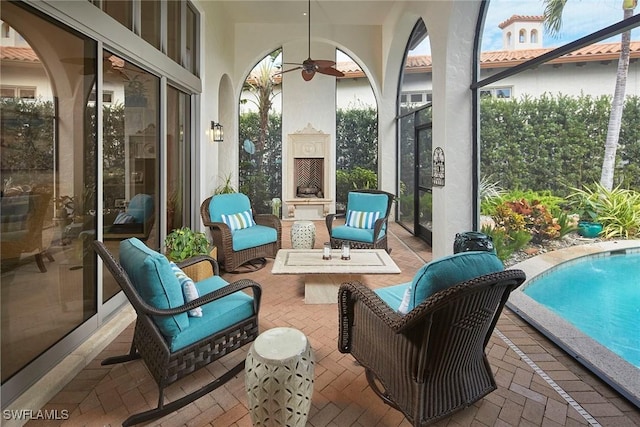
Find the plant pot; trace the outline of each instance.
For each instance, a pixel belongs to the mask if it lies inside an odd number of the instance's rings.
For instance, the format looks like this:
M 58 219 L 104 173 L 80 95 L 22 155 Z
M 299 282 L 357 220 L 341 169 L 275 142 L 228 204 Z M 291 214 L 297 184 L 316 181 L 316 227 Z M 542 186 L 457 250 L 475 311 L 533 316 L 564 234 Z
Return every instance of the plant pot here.
M 583 237 L 590 238 L 594 238 L 598 236 L 603 230 L 603 226 L 601 223 L 586 221 L 580 221 L 578 224 L 578 234 Z
M 204 261 L 182 268 L 185 274 L 195 282 L 201 281 L 213 275 L 213 271 L 211 265 L 208 261 Z M 214 248 L 209 254 L 212 258 L 217 259 L 217 248 Z

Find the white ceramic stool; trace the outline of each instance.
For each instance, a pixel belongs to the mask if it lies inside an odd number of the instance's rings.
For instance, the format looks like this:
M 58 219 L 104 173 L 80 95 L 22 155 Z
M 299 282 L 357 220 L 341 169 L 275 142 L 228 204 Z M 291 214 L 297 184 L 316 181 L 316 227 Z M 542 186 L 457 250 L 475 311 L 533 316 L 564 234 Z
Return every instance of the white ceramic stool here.
M 314 371 L 315 358 L 306 336 L 300 330 L 284 327 L 278 327 L 266 331 L 259 335 L 253 343 L 247 355 L 245 369 L 245 385 L 248 396 L 249 411 L 254 426 L 269 427 L 294 426 L 305 427 L 313 393 Z
M 315 224 L 311 221 L 296 221 L 292 224 L 291 231 L 291 240 L 293 249 L 313 249 L 315 244 L 316 232 Z

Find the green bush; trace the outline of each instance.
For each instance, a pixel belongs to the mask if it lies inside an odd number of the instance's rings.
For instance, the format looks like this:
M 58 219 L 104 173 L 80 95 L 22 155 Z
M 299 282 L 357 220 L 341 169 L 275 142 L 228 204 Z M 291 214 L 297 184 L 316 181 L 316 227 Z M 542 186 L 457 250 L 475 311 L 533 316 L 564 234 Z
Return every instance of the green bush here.
M 570 196 L 572 206 L 581 214 L 581 218 L 602 223 L 603 229 L 601 235 L 607 238 L 621 237 L 626 238 L 632 238 L 640 236 L 640 192 L 618 187 L 608 190 L 596 182 L 590 186 L 585 186 L 581 189 L 573 189 L 574 191 Z
M 346 205 L 348 192 L 357 189 L 376 189 L 378 186 L 377 174 L 373 171 L 359 167 L 356 167 L 350 171 L 340 170 L 336 170 L 336 201 L 337 203 Z
M 535 191 L 549 190 L 558 197 L 567 197 L 571 187 L 578 188 L 599 180 L 601 171 L 610 107 L 610 97 L 572 96 L 546 94 L 537 98 L 526 97 L 508 100 L 489 98 L 481 98 L 480 133 L 481 171 L 483 176 L 489 176 L 503 188 L 512 189 L 531 189 Z M 640 190 L 640 96 L 627 96 L 625 103 L 616 161 L 615 180 L 626 188 Z M 548 204 L 541 200 L 550 209 L 555 212 Z

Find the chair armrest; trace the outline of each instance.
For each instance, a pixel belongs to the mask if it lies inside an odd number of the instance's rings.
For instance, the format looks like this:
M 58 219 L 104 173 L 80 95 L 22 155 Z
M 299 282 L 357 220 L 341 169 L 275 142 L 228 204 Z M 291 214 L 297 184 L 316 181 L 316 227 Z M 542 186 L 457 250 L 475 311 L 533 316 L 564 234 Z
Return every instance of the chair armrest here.
M 378 239 L 382 230 L 382 228 L 388 221 L 388 217 L 383 217 L 385 218 L 380 218 L 375 221 L 374 225 L 373 242 L 376 242 Z
M 279 219 L 275 215 L 269 214 L 255 214 L 254 217 L 256 224 L 266 226 L 273 228 L 277 230 L 281 229 L 281 223 Z
M 354 323 L 354 314 L 355 306 L 368 317 L 372 317 L 377 319 L 396 334 L 399 330 L 403 322 L 403 317 L 390 307 L 374 292 L 359 281 L 341 283 L 338 296 L 339 314 L 339 339 L 338 347 L 341 352 L 345 353 L 349 352 L 351 345 L 352 328 Z
M 197 255 L 199 256 L 194 256 L 177 263 L 175 264 L 181 268 L 193 265 L 202 262 L 208 262 L 212 265 L 212 270 L 215 276 L 219 276 L 219 265 L 216 259 L 206 255 Z
M 209 220 L 204 221 L 203 219 L 203 224 L 207 227 L 211 228 L 211 229 L 215 228 L 220 230 L 221 232 L 231 234 L 231 232 L 227 224 L 223 222 L 212 222 Z
M 202 305 L 222 298 L 245 289 L 251 289 L 253 293 L 254 303 L 254 312 L 258 314 L 261 297 L 261 288 L 260 284 L 250 279 L 242 279 L 231 283 L 224 287 L 212 292 L 205 294 L 194 300 L 175 308 L 165 309 L 161 309 L 154 307 L 139 299 L 140 306 L 144 314 L 156 316 L 172 316 L 183 313 Z
M 346 218 L 346 213 L 338 213 L 334 214 L 328 214 L 325 218 L 326 226 L 330 236 L 331 236 L 331 232 L 333 224 L 334 219 L 339 218 Z

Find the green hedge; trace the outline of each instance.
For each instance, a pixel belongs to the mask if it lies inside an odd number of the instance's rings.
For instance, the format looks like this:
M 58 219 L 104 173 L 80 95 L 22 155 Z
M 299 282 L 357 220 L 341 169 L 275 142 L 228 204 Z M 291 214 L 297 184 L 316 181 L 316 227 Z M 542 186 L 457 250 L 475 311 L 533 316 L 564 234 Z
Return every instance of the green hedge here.
M 570 193 L 569 187 L 579 188 L 599 181 L 600 177 L 610 106 L 610 98 L 606 96 L 597 97 L 585 96 L 576 97 L 544 95 L 536 99 L 527 97 L 517 100 L 507 100 L 491 98 L 483 99 L 481 103 L 481 173 L 504 188 L 511 190 L 549 190 L 560 197 Z M 626 100 L 619 143 L 615 184 L 627 188 L 640 189 L 640 98 L 634 95 Z

